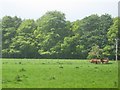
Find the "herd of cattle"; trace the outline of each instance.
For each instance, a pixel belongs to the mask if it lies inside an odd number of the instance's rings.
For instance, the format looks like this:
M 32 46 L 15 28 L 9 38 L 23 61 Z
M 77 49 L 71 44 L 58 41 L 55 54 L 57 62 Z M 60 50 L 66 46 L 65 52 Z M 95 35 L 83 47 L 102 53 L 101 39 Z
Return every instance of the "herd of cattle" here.
M 103 65 L 103 63 L 107 64 L 109 61 L 109 59 L 107 58 L 105 59 L 91 59 L 90 62 L 93 63 L 98 64 L 102 63 Z

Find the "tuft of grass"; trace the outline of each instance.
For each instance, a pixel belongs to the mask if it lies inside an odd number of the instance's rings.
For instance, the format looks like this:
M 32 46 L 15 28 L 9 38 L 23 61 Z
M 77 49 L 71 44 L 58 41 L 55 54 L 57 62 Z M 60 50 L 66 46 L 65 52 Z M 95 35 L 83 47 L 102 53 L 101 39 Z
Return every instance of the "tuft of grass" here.
M 19 81 L 17 82 L 22 81 L 22 76 L 18 75 L 15 77 L 15 81 Z
M 78 69 L 80 67 L 76 66 L 75 68 Z
M 46 64 L 44 61 L 42 64 Z
M 19 62 L 19 64 L 22 64 L 22 62 Z
M 26 71 L 24 68 L 21 68 L 19 71 L 21 72 Z
M 62 66 L 60 66 L 58 67 L 63 69 L 65 67 Z
M 57 78 L 54 76 L 52 76 L 48 79 L 51 80 L 55 80 Z

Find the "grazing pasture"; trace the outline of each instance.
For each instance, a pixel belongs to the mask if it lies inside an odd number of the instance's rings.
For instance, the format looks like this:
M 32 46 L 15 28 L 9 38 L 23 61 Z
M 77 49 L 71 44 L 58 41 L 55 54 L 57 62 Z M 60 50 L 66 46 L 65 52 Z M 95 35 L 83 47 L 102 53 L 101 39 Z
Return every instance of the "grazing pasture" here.
M 115 88 L 119 85 L 117 85 L 118 81 L 118 66 L 117 62 L 113 61 L 109 61 L 109 63 L 107 64 L 98 64 L 90 63 L 89 60 L 77 60 L 71 59 L 73 60 L 65 59 L 3 59 L 2 62 L 2 87 L 5 88 Z

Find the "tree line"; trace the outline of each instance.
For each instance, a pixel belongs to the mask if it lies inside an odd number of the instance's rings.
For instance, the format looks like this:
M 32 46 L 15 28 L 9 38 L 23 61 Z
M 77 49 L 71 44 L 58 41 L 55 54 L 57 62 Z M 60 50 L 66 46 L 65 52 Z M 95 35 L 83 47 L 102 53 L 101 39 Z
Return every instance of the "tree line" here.
M 93 14 L 82 19 L 71 22 L 67 20 L 66 21 L 65 15 L 64 13 L 57 11 L 47 11 L 43 16 L 36 20 L 32 19 L 26 19 L 22 20 L 22 19 L 16 16 L 13 17 L 9 16 L 5 16 L 0 20 L 0 24 L 2 32 L 2 57 L 5 58 L 71 58 L 69 59 L 74 58 L 84 59 L 89 58 L 98 57 L 96 53 L 99 53 L 100 56 L 107 57 L 111 59 L 115 59 L 115 39 L 118 38 L 118 29 L 120 25 L 118 22 L 119 17 L 112 18 L 112 16 L 108 14 L 104 14 L 100 16 L 96 14 Z

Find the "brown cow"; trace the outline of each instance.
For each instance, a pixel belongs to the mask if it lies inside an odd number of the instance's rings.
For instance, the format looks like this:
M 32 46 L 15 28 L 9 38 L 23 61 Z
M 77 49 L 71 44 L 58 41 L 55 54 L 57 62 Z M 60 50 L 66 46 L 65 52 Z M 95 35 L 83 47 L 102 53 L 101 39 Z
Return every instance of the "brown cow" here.
M 90 62 L 92 63 L 96 63 L 97 64 L 101 63 L 101 60 L 99 59 L 91 59 Z
M 101 59 L 102 65 L 103 63 L 107 64 L 109 61 L 109 59 L 108 58 L 104 59 Z

